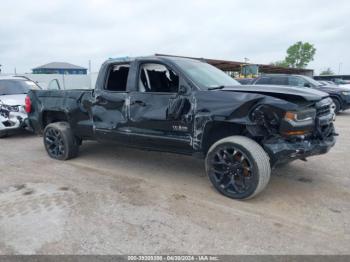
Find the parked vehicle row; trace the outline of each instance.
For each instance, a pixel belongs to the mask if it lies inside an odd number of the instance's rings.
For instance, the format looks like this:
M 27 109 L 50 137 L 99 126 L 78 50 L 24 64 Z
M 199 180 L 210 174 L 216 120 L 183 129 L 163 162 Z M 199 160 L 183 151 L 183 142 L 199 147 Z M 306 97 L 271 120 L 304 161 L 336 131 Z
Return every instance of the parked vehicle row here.
M 345 87 L 350 88 L 350 81 L 349 80 L 345 80 L 339 79 L 336 84 L 340 86 L 341 87 Z
M 334 146 L 336 134 L 333 123 L 332 100 L 327 93 L 311 88 L 288 87 L 277 85 L 260 86 L 252 85 L 243 86 L 220 70 L 206 63 L 200 61 L 182 58 L 155 56 L 130 59 L 110 59 L 102 65 L 94 90 L 31 90 L 26 99 L 26 110 L 31 128 L 37 133 L 43 134 L 44 147 L 50 157 L 59 160 L 67 160 L 78 156 L 79 147 L 84 140 L 94 140 L 143 149 L 169 152 L 191 155 L 205 159 L 205 168 L 209 178 L 215 188 L 224 195 L 236 199 L 245 199 L 253 197 L 263 190 L 269 182 L 271 170 L 275 165 L 299 159 L 304 160 L 311 156 L 327 153 Z
M 295 86 L 303 88 L 310 88 L 318 90 L 324 92 L 328 93 L 332 99 L 335 106 L 335 112 L 337 113 L 340 111 L 346 110 L 350 108 L 350 89 L 348 88 L 326 84 L 322 84 L 315 80 L 309 77 L 301 75 L 279 75 L 265 75 L 255 78 L 250 84 L 257 85 L 270 85 Z
M 39 90 L 40 88 L 37 84 L 30 80 L 24 77 L 16 77 L 10 76 L 8 77 L 1 77 L 0 80 L 0 138 L 4 137 L 8 135 L 23 129 L 27 128 L 27 114 L 24 109 L 26 96 L 29 90 L 34 89 Z

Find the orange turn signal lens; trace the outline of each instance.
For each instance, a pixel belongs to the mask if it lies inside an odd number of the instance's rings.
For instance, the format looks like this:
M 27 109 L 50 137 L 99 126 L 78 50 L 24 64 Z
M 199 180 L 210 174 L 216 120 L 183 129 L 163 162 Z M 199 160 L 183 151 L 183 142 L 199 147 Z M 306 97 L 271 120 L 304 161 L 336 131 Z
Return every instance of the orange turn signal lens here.
M 285 117 L 285 119 L 291 120 L 295 120 L 296 118 L 296 114 L 292 112 L 286 112 Z
M 294 135 L 304 135 L 308 132 L 304 131 L 287 131 L 289 132 L 285 132 L 284 134 L 289 136 Z

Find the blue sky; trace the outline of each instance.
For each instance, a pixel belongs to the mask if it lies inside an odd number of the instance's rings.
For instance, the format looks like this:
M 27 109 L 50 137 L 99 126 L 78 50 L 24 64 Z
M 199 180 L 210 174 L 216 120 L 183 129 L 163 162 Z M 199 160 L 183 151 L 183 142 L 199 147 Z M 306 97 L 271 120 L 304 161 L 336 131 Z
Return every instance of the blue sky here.
M 297 0 L 273 1 L 269 0 L 259 1 L 202 0 L 194 1 L 137 0 L 129 1 L 97 0 L 78 1 L 64 0 L 26 1 L 18 0 L 6 1 L 0 0 L 0 62 L 3 72 L 13 73 L 15 67 L 19 73 L 30 72 L 31 68 L 53 61 L 64 61 L 88 67 L 88 59 L 92 61 L 92 71 L 97 71 L 104 60 L 110 57 L 146 55 L 160 53 L 241 61 L 246 57 L 253 63 L 268 63 L 284 58 L 288 46 L 300 40 L 312 43 L 317 49 L 315 60 L 307 67 L 315 69 L 316 74 L 329 67 L 337 73 L 341 62 L 341 73 L 350 74 L 350 1 L 345 0 L 331 1 L 317 0 L 301 1 Z

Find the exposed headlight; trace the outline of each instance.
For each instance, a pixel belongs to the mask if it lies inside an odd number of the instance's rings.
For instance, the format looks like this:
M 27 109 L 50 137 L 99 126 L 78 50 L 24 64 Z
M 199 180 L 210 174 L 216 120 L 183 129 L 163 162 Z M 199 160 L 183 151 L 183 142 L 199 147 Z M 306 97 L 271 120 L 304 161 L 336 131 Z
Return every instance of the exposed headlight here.
M 350 95 L 350 91 L 343 91 L 342 94 L 346 96 Z
M 300 122 L 314 120 L 316 116 L 316 109 L 310 109 L 301 111 L 294 112 L 290 112 L 292 111 L 286 112 L 284 119 L 297 122 Z

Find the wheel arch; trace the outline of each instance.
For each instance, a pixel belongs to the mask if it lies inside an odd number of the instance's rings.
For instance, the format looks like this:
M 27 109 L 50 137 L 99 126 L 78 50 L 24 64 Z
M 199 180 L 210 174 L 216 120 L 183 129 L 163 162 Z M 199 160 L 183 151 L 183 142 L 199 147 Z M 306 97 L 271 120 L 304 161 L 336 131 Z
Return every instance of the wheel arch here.
M 214 121 L 207 122 L 204 128 L 202 140 L 202 150 L 204 154 L 206 154 L 211 146 L 216 142 L 223 138 L 236 135 L 242 135 L 246 129 L 246 125 L 227 121 Z
M 69 117 L 67 113 L 68 112 L 60 111 L 51 110 L 47 110 L 42 112 L 42 129 L 44 130 L 47 125 L 52 123 L 59 122 L 68 122 L 69 124 Z

